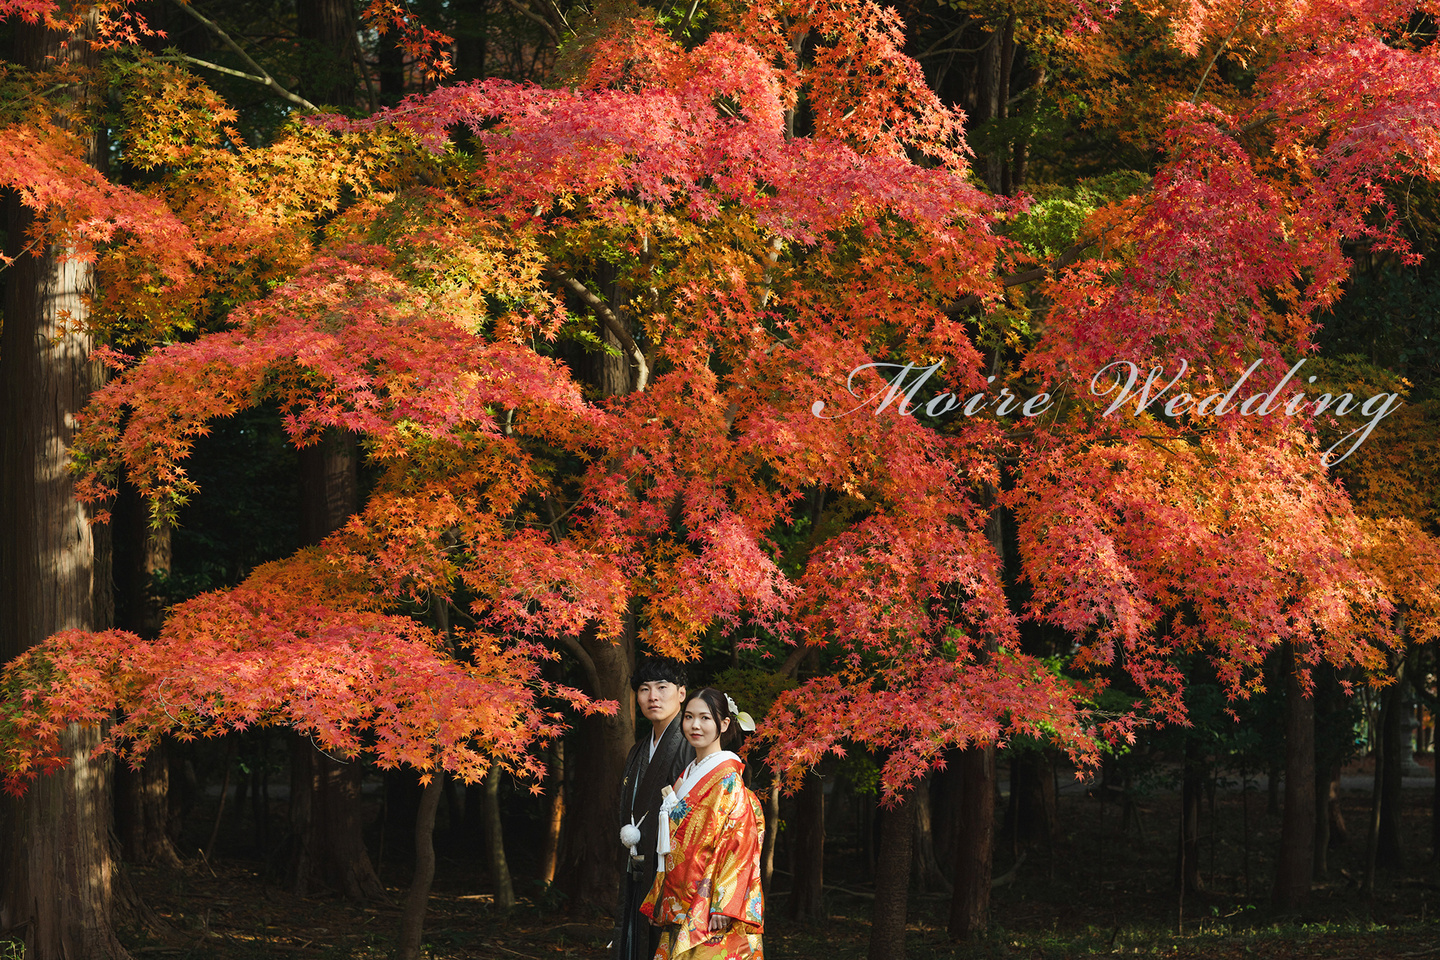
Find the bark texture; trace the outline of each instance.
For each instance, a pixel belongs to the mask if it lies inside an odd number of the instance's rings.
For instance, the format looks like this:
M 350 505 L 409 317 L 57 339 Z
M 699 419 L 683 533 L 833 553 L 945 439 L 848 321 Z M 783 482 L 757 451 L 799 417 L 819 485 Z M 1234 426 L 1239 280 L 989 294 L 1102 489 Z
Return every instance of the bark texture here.
M 515 906 L 514 889 L 505 850 L 499 799 L 499 789 L 503 772 L 498 766 L 492 766 L 485 779 L 483 793 L 485 842 L 495 906 L 507 912 Z
M 335 889 L 351 899 L 381 899 L 385 894 L 365 846 L 360 805 L 365 764 L 339 762 L 321 752 L 308 738 L 297 735 L 291 740 L 291 800 L 289 812 L 290 848 L 287 866 L 287 888 L 302 897 L 319 888 Z M 305 544 L 316 544 L 343 525 L 359 508 L 357 442 L 353 434 L 331 429 L 316 444 L 300 451 L 301 535 Z
M 433 838 L 437 812 L 444 781 L 443 773 L 435 772 L 431 781 L 423 790 L 416 819 L 415 834 L 415 863 L 411 884 L 402 907 L 401 924 L 397 956 L 401 960 L 420 960 L 424 918 L 435 870 L 435 856 Z
M 789 904 L 791 919 L 809 921 L 822 919 L 825 915 L 823 892 L 824 864 L 824 779 L 812 770 L 806 776 L 802 786 L 796 797 L 795 837 L 791 846 L 792 889 Z
M 582 718 L 575 725 L 566 762 L 574 768 L 574 783 L 584 785 L 584 803 L 571 803 L 562 837 L 558 882 L 570 901 L 608 910 L 614 907 L 615 892 L 619 889 L 621 848 L 615 841 L 626 758 L 633 743 L 635 697 L 629 686 L 634 661 L 632 621 L 618 643 L 588 634 L 577 644 L 586 664 L 591 696 L 618 701 L 620 708 L 614 716 L 598 715 Z
M 868 960 L 904 960 L 909 884 L 915 827 L 915 802 L 913 789 L 899 806 L 882 811 L 881 836 L 876 864 L 875 895 L 870 943 L 867 956 Z
M 996 760 L 993 746 L 972 747 L 961 752 L 958 759 L 961 781 L 959 790 L 953 876 L 954 888 L 949 929 L 951 939 L 968 940 L 984 933 L 987 928 L 992 869 L 995 805 L 994 799 Z
M 67 455 L 78 415 L 101 374 L 88 358 L 92 342 L 84 330 L 93 278 L 91 264 L 64 260 L 65 250 L 42 241 L 32 243 L 33 218 L 12 192 L 5 201 L 8 255 L 16 258 L 5 278 L 4 324 L 0 329 L 0 662 L 6 662 L 60 630 L 106 628 L 112 614 L 108 567 L 99 562 L 88 509 L 74 500 Z M 95 726 L 69 725 L 61 744 L 73 761 L 63 771 L 35 782 L 24 797 L 0 799 L 0 929 L 25 939 L 27 960 L 104 960 L 128 957 L 113 931 L 116 867 L 109 837 L 111 799 L 107 764 L 89 759 L 102 734 Z M 12 18 L 13 62 L 35 70 L 51 65 L 51 57 L 93 66 L 93 52 L 83 40 L 61 47 L 62 34 Z M 96 165 L 99 155 L 96 138 L 89 136 L 86 160 Z M 83 85 L 66 91 L 86 98 L 90 91 Z
M 1286 739 L 1285 760 L 1284 809 L 1276 876 L 1272 893 L 1272 904 L 1277 910 L 1291 912 L 1303 909 L 1308 903 L 1312 882 L 1316 806 L 1315 791 L 1314 701 L 1302 688 L 1293 653 L 1287 650 L 1285 658 Z

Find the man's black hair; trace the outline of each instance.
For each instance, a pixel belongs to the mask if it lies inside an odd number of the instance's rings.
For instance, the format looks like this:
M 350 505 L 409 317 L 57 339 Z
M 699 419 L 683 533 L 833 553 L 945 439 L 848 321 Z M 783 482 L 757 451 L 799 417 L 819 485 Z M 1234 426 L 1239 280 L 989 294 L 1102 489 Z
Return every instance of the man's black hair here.
M 665 681 L 680 686 L 686 686 L 686 671 L 683 663 L 672 658 L 660 657 L 646 657 L 639 662 L 631 680 L 632 690 L 638 691 L 639 686 L 643 683 Z

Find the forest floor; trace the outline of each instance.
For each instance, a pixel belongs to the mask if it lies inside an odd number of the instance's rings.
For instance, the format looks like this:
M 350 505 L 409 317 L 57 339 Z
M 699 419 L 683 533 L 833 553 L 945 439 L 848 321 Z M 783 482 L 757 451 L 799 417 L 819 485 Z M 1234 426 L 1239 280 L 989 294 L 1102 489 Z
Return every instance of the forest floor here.
M 1218 790 L 1202 811 L 1201 891 L 1180 899 L 1174 883 L 1179 796 L 1159 790 L 1140 800 L 1136 817 L 1123 830 L 1119 810 L 1082 790 L 1066 789 L 1058 799 L 1059 839 L 1023 850 L 1008 839 L 1000 840 L 994 875 L 1004 878 L 1022 852 L 1025 860 L 993 894 L 990 931 L 979 942 L 956 946 L 946 935 L 949 898 L 940 890 L 912 892 L 906 958 L 1056 958 L 1105 955 L 1178 958 L 1324 958 L 1328 960 L 1440 960 L 1440 870 L 1430 863 L 1430 789 L 1405 790 L 1406 868 L 1380 876 L 1373 900 L 1367 903 L 1360 890 L 1369 795 L 1351 791 L 1340 796 L 1350 838 L 1329 852 L 1329 879 L 1316 885 L 1310 908 L 1300 916 L 1274 917 L 1266 905 L 1280 818 L 1266 814 L 1266 795 L 1252 790 Z M 409 865 L 390 853 L 380 869 L 391 902 L 365 905 L 326 895 L 297 898 L 264 877 L 265 863 L 227 854 L 223 836 L 214 860 L 192 859 L 181 872 L 129 867 L 137 891 L 173 931 L 166 939 L 133 935 L 128 941 L 135 956 L 210 960 L 249 960 L 268 957 L 380 960 L 391 956 Z M 612 928 L 601 916 L 571 911 L 525 877 L 533 844 L 516 843 L 511 858 L 521 902 L 505 917 L 495 910 L 480 856 L 459 856 L 461 847 L 437 837 L 438 871 L 426 921 L 425 944 L 432 960 L 606 958 Z M 803 924 L 786 919 L 788 875 L 778 874 L 767 907 L 767 960 L 857 960 L 866 956 L 871 902 L 862 849 L 840 810 L 827 839 L 826 921 Z

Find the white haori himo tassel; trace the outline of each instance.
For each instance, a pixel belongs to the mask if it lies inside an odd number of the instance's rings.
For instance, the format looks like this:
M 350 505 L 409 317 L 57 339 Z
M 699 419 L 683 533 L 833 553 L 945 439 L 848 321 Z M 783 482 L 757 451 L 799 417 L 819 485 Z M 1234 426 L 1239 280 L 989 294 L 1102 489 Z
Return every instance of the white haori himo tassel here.
M 620 834 L 621 844 L 629 848 L 631 857 L 639 857 L 637 846 L 642 837 L 639 825 L 643 821 L 648 812 L 637 821 L 632 818 L 632 822 L 621 827 Z
M 672 850 L 669 826 L 671 812 L 681 803 L 681 798 L 671 787 L 667 786 L 662 789 L 662 799 L 660 807 L 660 818 L 658 828 L 657 851 L 658 856 L 662 858 Z M 662 860 L 660 865 L 662 870 L 664 865 Z

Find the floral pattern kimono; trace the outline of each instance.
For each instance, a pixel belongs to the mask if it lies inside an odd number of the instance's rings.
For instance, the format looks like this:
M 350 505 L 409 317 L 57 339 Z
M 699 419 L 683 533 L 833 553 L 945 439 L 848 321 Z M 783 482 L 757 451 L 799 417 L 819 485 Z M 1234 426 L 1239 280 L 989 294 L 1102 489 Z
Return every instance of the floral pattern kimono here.
M 764 823 L 759 802 L 743 782 L 743 765 L 735 754 L 724 751 L 691 765 L 674 787 L 679 801 L 668 811 L 668 831 L 662 829 L 660 848 L 664 852 L 667 831 L 670 849 L 640 912 L 665 929 L 654 960 L 763 960 L 761 941 L 763 911 L 760 860 Z M 709 931 L 710 916 L 717 914 L 732 918 L 725 930 Z

